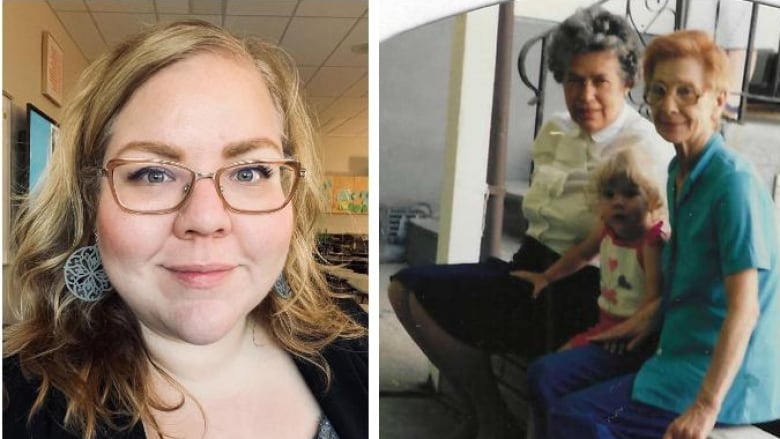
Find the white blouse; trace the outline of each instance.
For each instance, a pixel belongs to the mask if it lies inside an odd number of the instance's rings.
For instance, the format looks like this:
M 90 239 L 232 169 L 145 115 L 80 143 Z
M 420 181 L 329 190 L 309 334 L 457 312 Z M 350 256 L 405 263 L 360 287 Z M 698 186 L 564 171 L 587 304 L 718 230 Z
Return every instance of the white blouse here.
M 531 186 L 522 203 L 523 214 L 529 223 L 526 234 L 542 243 L 561 255 L 571 246 L 585 238 L 594 225 L 596 216 L 594 205 L 586 193 L 590 174 L 600 161 L 617 148 L 630 145 L 641 148 L 652 161 L 652 174 L 658 183 L 661 194 L 665 197 L 668 164 L 675 152 L 673 146 L 658 135 L 653 124 L 644 118 L 627 103 L 620 115 L 610 126 L 590 135 L 582 130 L 570 117 L 568 113 L 556 114 L 545 124 L 533 144 L 534 169 Z

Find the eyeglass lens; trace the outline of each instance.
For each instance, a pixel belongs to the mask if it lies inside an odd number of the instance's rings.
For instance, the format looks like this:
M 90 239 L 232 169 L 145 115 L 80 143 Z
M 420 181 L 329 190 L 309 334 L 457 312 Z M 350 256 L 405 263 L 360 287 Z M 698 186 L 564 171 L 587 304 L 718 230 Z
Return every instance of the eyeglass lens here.
M 142 212 L 149 212 L 171 209 L 180 204 L 192 189 L 196 179 L 195 173 L 187 168 L 173 164 L 148 162 L 134 163 L 121 163 L 113 168 L 112 181 L 118 201 L 127 209 Z M 286 164 L 268 163 L 246 163 L 220 169 L 215 177 L 219 192 L 230 207 L 237 210 L 260 212 L 279 209 L 289 200 L 297 176 L 295 168 Z
M 686 84 L 679 84 L 672 87 L 669 87 L 661 83 L 650 83 L 646 89 L 645 98 L 648 104 L 653 105 L 661 102 L 671 90 L 677 102 L 684 105 L 691 105 L 696 104 L 700 95 L 692 85 Z

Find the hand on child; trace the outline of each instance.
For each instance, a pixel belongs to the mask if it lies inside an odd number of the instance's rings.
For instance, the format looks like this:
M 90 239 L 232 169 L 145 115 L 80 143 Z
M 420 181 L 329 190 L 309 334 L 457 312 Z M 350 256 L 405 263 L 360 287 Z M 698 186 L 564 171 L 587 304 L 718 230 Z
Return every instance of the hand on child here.
M 510 272 L 511 275 L 516 277 L 527 281 L 533 284 L 534 288 L 532 294 L 532 298 L 536 299 L 542 291 L 547 287 L 549 283 L 548 279 L 543 275 L 545 274 L 521 270 L 519 270 Z
M 652 310 L 642 310 L 623 322 L 595 336 L 590 338 L 590 341 L 603 344 L 606 349 L 613 353 L 621 354 L 625 351 L 632 351 L 642 344 L 653 332 L 652 317 Z

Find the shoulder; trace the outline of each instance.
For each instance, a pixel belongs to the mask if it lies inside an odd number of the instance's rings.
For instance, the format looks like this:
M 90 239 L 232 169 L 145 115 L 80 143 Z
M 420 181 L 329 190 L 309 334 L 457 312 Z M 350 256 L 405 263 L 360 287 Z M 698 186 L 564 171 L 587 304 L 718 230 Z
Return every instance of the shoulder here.
M 25 375 L 21 367 L 19 356 L 12 356 L 3 359 L 3 437 L 32 437 L 65 438 L 75 437 L 66 431 L 55 419 L 60 418 L 55 414 L 60 413 L 64 416 L 63 406 L 55 395 L 51 391 L 46 397 L 41 408 L 34 416 L 30 417 L 31 411 L 38 394 L 40 380 Z
M 711 160 L 707 165 L 705 172 L 720 179 L 736 181 L 741 180 L 751 180 L 755 173 L 755 170 L 752 164 L 736 152 L 725 145 L 725 143 L 719 144 L 713 152 Z
M 363 438 L 368 437 L 368 337 L 358 338 L 338 338 L 324 348 L 321 354 L 331 369 L 330 384 L 326 383 L 324 375 L 320 369 L 305 360 L 296 358 L 296 363 L 310 390 L 317 400 L 323 411 L 342 439 Z M 338 302 L 340 307 L 355 320 L 362 324 L 367 322 L 366 313 L 350 299 Z
M 82 437 L 65 428 L 64 423 L 67 403 L 64 394 L 54 388 L 46 394 L 40 409 L 30 418 L 31 411 L 39 392 L 41 380 L 27 375 L 23 370 L 18 356 L 11 356 L 3 359 L 3 437 L 18 438 L 77 439 Z M 144 437 L 142 426 L 139 424 L 133 428 L 119 432 L 107 430 L 99 425 L 97 435 L 99 439 L 110 437 L 114 439 L 136 439 Z M 116 418 L 118 426 L 131 420 L 123 418 Z
M 365 336 L 357 338 L 338 338 L 328 345 L 322 352 L 323 356 L 330 366 L 335 377 L 341 376 L 347 373 L 356 375 L 349 379 L 367 383 L 368 365 L 368 338 Z M 338 299 L 337 303 L 342 310 L 352 319 L 363 327 L 368 327 L 368 317 L 366 312 L 352 299 Z
M 718 194 L 721 200 L 733 200 L 737 205 L 769 197 L 769 191 L 760 179 L 753 164 L 724 145 L 715 150 L 702 172 L 702 176 L 708 186 Z M 729 188 L 723 191 L 722 188 Z
M 646 231 L 643 241 L 646 247 L 650 247 L 650 248 L 662 246 L 667 239 L 668 239 L 668 235 L 664 229 L 664 221 L 658 221 Z
M 632 108 L 627 112 L 621 129 L 617 136 L 616 142 L 623 145 L 632 144 L 642 149 L 651 156 L 671 159 L 674 154 L 674 147 L 668 142 L 663 139 L 657 132 L 654 125 L 650 121 L 643 117 L 635 110 Z
M 362 326 L 368 328 L 368 316 L 366 312 L 356 301 L 349 298 L 337 298 L 336 302 L 339 308 L 346 314 L 356 322 Z
M 346 385 L 350 386 L 355 385 L 359 387 L 365 386 L 367 392 L 368 372 L 368 340 L 366 336 L 355 338 L 338 337 L 321 350 L 322 356 L 331 369 L 331 387 Z M 321 370 L 309 362 L 302 359 L 295 359 L 299 369 L 311 388 L 315 393 L 323 390 L 326 386 L 324 375 Z M 337 303 L 341 310 L 360 325 L 367 327 L 368 321 L 366 312 L 352 299 L 337 299 Z
M 545 122 L 540 129 L 537 139 L 541 139 L 553 135 L 570 132 L 578 128 L 567 112 L 559 112 L 551 115 Z
M 37 395 L 38 385 L 38 381 L 27 377 L 22 372 L 18 356 L 12 356 L 3 359 L 3 401 L 4 433 L 9 422 L 16 426 L 25 427 L 26 421 Z

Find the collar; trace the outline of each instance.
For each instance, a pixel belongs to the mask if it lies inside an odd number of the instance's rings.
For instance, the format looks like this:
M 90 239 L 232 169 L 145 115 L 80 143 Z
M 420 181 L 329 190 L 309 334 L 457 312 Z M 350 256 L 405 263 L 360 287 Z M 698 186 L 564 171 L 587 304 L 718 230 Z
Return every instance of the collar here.
M 700 175 L 715 154 L 717 150 L 724 148 L 724 139 L 716 130 L 707 142 L 689 175 L 688 179 L 692 182 Z
M 722 150 L 725 146 L 725 141 L 718 131 L 715 131 L 708 140 L 683 184 L 680 192 L 677 196 L 679 203 L 685 198 L 697 179 L 703 172 L 718 151 Z M 675 156 L 670 165 L 670 176 L 676 176 L 679 172 L 679 158 Z M 670 177 L 667 184 L 674 188 L 674 179 Z
M 616 139 L 619 133 L 632 113 L 638 114 L 628 103 L 624 103 L 623 108 L 618 116 L 611 124 L 595 133 L 587 133 L 573 120 L 568 112 L 556 113 L 553 117 L 557 123 L 558 129 L 551 134 L 555 135 L 560 135 L 574 139 L 579 138 L 599 144 L 610 143 Z

